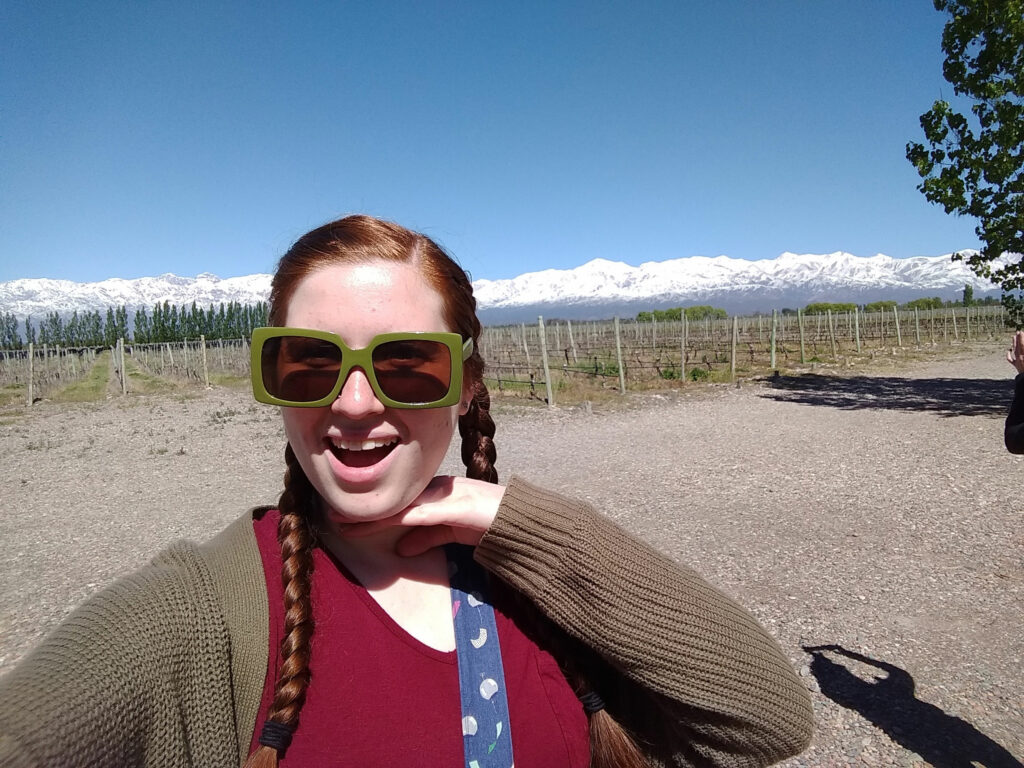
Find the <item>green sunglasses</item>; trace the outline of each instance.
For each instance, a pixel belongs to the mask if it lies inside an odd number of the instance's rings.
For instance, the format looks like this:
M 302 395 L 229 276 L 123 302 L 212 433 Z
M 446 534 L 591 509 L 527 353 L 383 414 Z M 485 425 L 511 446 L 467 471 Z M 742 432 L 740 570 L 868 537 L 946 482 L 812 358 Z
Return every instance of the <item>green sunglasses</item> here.
M 351 370 L 356 367 L 363 371 L 379 401 L 388 407 L 414 409 L 450 406 L 459 402 L 462 393 L 463 363 L 473 353 L 473 339 L 464 340 L 457 332 L 396 332 L 376 335 L 367 347 L 358 350 L 349 348 L 337 334 L 324 331 L 284 327 L 261 327 L 253 330 L 251 348 L 251 374 L 254 397 L 258 402 L 289 407 L 327 407 L 338 397 Z

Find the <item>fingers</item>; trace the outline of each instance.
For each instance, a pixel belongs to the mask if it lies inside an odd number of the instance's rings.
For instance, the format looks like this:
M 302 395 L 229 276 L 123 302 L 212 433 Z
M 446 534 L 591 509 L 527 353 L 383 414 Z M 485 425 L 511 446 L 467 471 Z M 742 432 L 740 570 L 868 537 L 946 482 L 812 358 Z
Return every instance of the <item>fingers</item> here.
M 419 495 L 405 509 L 394 515 L 378 520 L 350 524 L 337 532 L 347 540 L 371 536 L 387 528 L 406 527 L 411 530 L 400 538 L 394 549 L 398 555 L 415 556 L 435 547 L 454 542 L 475 546 L 479 543 L 496 516 L 505 488 L 496 484 L 448 476 L 438 476 L 433 478 Z

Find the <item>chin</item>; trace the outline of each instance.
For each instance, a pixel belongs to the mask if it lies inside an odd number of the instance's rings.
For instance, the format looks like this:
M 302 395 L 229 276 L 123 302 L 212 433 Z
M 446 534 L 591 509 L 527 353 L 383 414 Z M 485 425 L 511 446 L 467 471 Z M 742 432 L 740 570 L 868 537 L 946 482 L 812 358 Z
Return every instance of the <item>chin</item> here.
M 350 524 L 385 519 L 397 514 L 407 507 L 419 495 L 419 490 L 412 492 L 408 485 L 401 491 L 376 488 L 362 492 L 353 492 L 320 494 L 324 502 L 324 520 L 333 524 Z

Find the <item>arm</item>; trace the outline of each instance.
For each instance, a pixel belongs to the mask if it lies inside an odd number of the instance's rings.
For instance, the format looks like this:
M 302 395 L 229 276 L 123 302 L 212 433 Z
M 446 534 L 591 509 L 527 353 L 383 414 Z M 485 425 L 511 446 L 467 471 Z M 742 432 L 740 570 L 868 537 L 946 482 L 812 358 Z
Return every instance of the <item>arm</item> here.
M 208 572 L 192 545 L 180 544 L 169 549 L 152 564 L 89 599 L 0 681 L 0 765 L 16 768 L 51 766 L 172 766 L 199 765 L 237 768 L 239 762 L 231 701 L 229 643 Z
M 667 559 L 588 507 L 514 479 L 506 491 L 496 518 L 476 549 L 476 560 L 517 590 L 527 595 L 552 622 L 597 653 L 620 676 L 619 712 L 612 709 L 613 698 L 599 688 L 613 715 L 656 744 L 670 737 L 677 750 L 672 758 L 681 765 L 762 766 L 803 750 L 809 741 L 813 726 L 809 696 L 776 643 L 744 609 L 708 584 L 694 572 Z

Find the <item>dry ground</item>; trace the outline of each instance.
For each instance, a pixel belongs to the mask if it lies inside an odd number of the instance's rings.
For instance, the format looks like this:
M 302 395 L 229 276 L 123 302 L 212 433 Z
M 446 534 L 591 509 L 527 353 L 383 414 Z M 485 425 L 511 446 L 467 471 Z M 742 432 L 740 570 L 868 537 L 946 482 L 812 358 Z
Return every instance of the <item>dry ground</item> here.
M 813 693 L 819 728 L 813 748 L 788 766 L 1016 766 L 1024 755 L 1024 553 L 1021 492 L 1024 458 L 1009 455 L 1002 446 L 1002 421 L 1012 395 L 1011 370 L 997 347 L 980 345 L 944 359 L 839 378 L 815 375 L 633 396 L 621 402 L 552 410 L 516 403 L 497 406 L 499 469 L 591 501 L 639 535 L 693 566 L 749 607 L 780 641 Z M 129 396 L 91 405 L 41 403 L 31 409 L 0 410 L 0 454 L 5 521 L 0 559 L 0 669 L 10 666 L 76 604 L 177 537 L 206 538 L 251 505 L 274 500 L 281 480 L 283 436 L 275 410 L 253 404 L 243 392 L 219 389 L 195 395 Z M 459 471 L 453 451 L 445 469 Z

